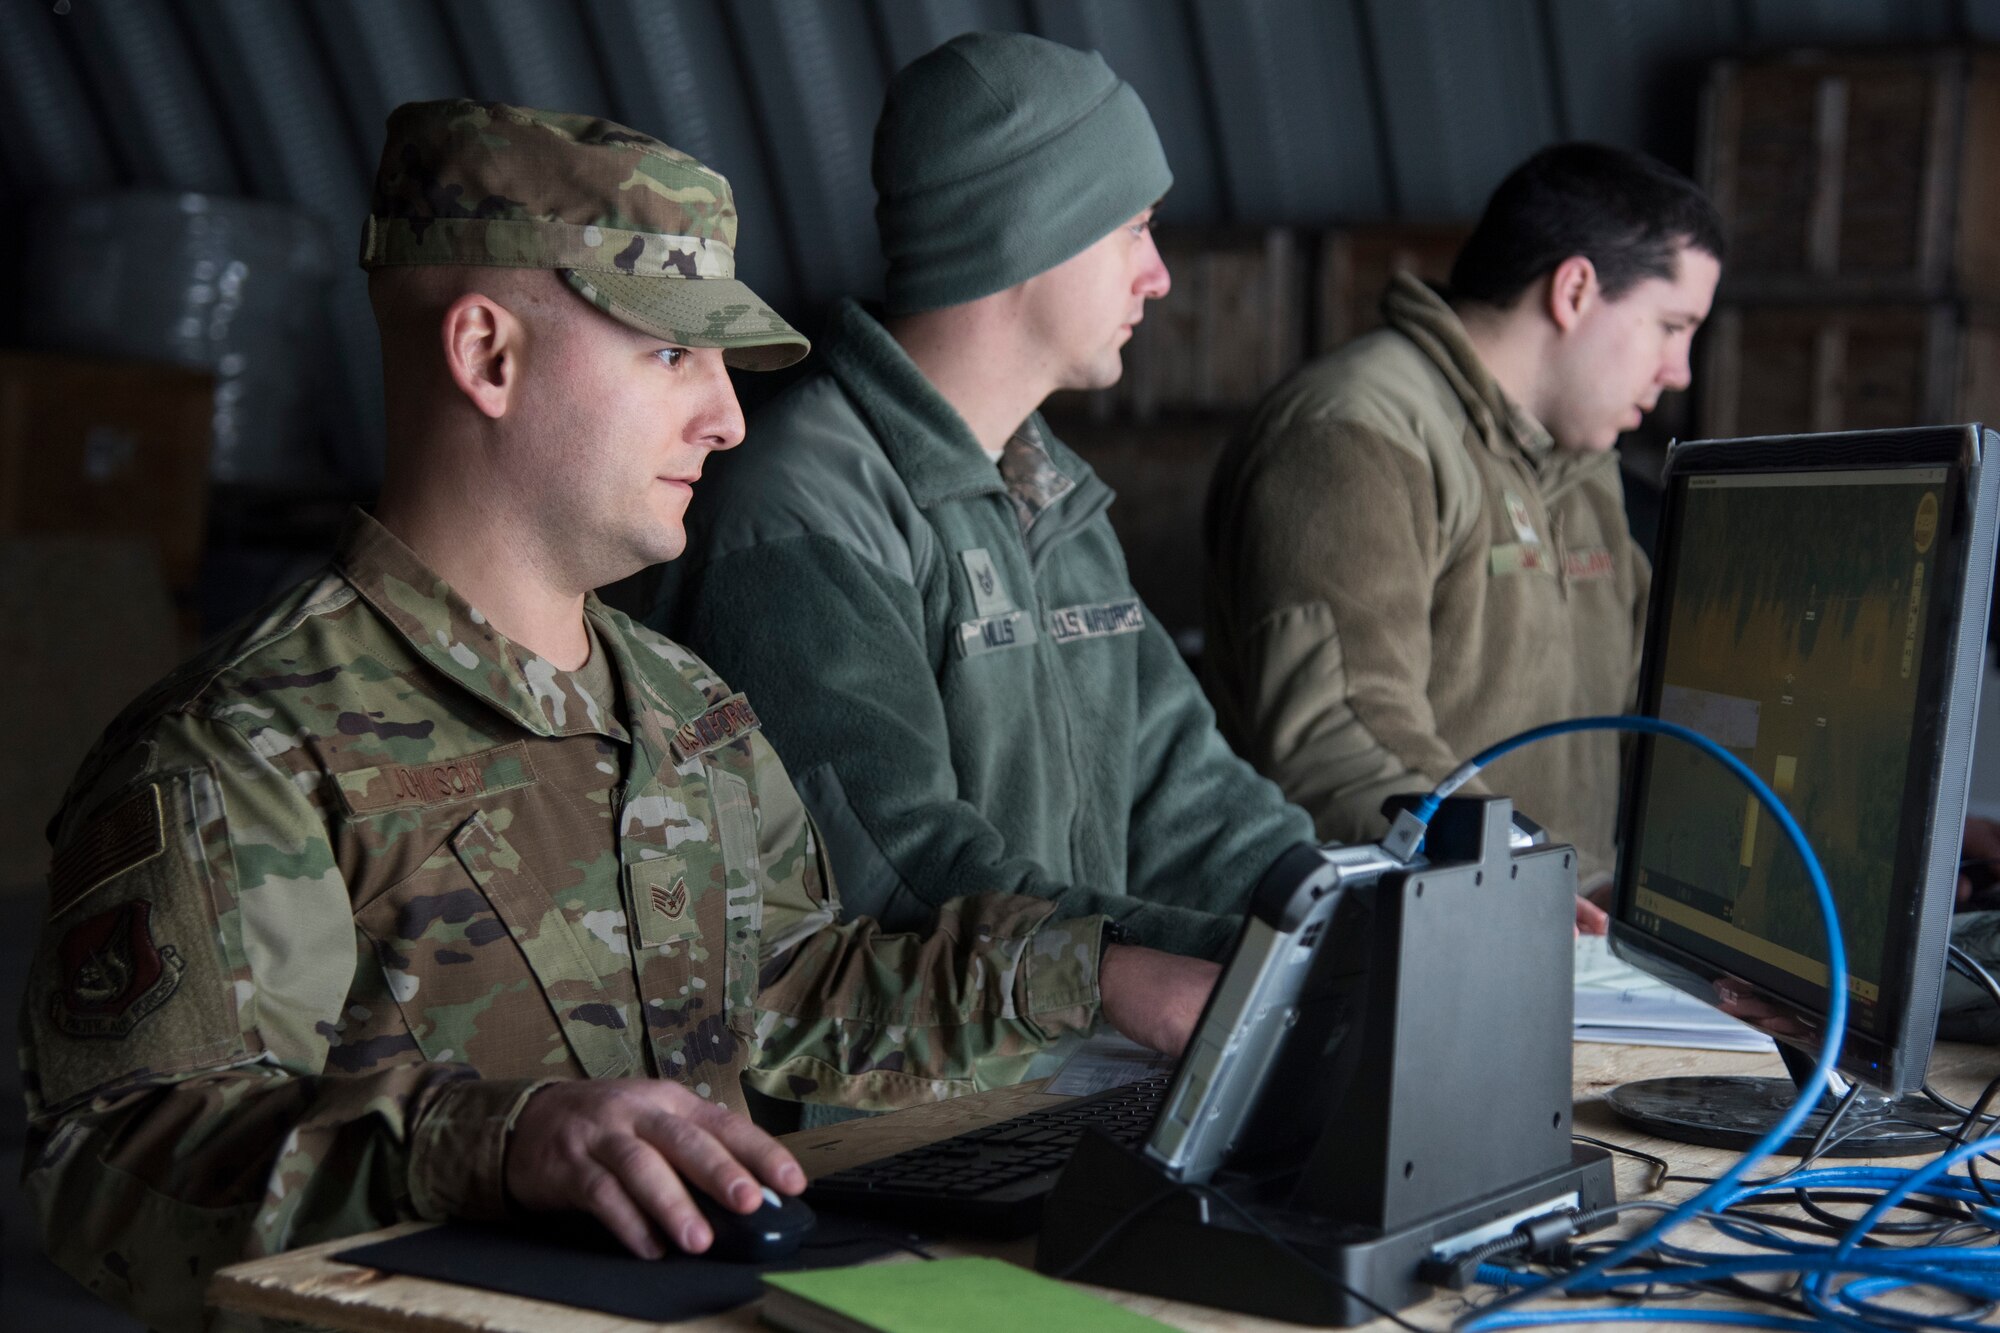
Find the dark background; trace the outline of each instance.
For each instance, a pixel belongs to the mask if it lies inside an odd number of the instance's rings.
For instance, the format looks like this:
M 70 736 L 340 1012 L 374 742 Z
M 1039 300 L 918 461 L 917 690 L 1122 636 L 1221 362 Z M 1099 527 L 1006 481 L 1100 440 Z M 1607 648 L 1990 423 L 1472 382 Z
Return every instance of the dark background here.
M 1149 104 L 1177 178 L 1159 217 L 1176 290 L 1148 316 L 1120 390 L 1055 408 L 1059 428 L 1111 481 L 1138 589 L 1177 632 L 1199 624 L 1198 512 L 1212 454 L 1257 391 L 1299 360 L 1361 329 L 1392 261 L 1435 269 L 1500 176 L 1538 146 L 1572 137 L 1642 148 L 1707 181 L 1715 142 L 1740 148 L 1739 195 L 1781 223 L 1808 215 L 1830 125 L 1849 136 L 1845 194 L 1826 203 L 1857 249 L 1891 257 L 1911 205 L 1868 173 L 1963 203 L 1939 225 L 1962 229 L 1987 217 L 1958 183 L 1987 141 L 1936 111 L 1936 79 L 1907 70 L 2000 37 L 1997 0 L 0 0 L 0 689 L 16 704 L 0 801 L 0 998 L 12 1005 L 41 912 L 42 825 L 89 739 L 119 705 L 191 647 L 309 568 L 380 472 L 377 346 L 355 255 L 384 114 L 402 100 L 466 96 L 602 114 L 658 136 L 726 173 L 738 195 L 741 274 L 809 334 L 834 296 L 879 290 L 868 163 L 872 124 L 891 71 L 961 30 L 1018 28 L 1100 52 Z M 1671 399 L 1625 454 L 1642 538 L 1663 438 L 1717 428 L 1823 429 L 1971 416 L 1964 388 L 2000 351 L 1968 266 L 1946 261 L 1848 282 L 1756 277 L 1797 263 L 1760 241 L 1725 278 L 1726 333 L 1705 335 L 1697 394 Z M 0 1327 L 121 1328 L 39 1260 L 23 1201 L 0 1186 Z M 1866 68 L 1778 90 L 1720 128 L 1702 111 L 1718 62 L 1817 46 Z M 19 1096 L 0 1086 L 0 1176 L 19 1175 Z M 745 377 L 746 401 L 767 394 L 779 377 Z M 1868 264 L 1835 245 L 1834 268 Z M 640 604 L 645 579 L 612 594 Z

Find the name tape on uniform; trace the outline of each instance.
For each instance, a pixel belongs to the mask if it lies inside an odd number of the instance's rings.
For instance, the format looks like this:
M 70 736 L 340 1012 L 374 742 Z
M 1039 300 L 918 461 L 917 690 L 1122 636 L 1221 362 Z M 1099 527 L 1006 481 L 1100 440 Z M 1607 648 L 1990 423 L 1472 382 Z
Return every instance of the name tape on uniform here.
M 961 656 L 972 657 L 995 651 L 1024 646 L 1036 642 L 1035 624 L 1024 610 L 1012 610 L 1001 614 L 981 617 L 963 622 L 958 627 L 958 648 Z
M 333 775 L 344 804 L 352 815 L 365 816 L 396 810 L 433 807 L 467 800 L 536 783 L 537 779 L 524 743 L 515 742 L 470 754 L 417 763 L 375 765 L 343 771 Z
M 1142 604 L 1137 597 L 1094 604 L 1081 605 L 1053 610 L 1048 613 L 1048 627 L 1051 636 L 1058 645 L 1076 641 L 1138 632 L 1144 629 L 1146 623 Z

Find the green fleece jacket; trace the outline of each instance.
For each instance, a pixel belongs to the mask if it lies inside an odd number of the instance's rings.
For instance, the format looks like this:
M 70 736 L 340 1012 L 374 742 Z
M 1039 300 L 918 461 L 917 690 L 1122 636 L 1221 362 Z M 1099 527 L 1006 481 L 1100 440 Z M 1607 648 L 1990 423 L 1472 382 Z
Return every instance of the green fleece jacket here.
M 756 414 L 743 448 L 712 459 L 690 510 L 688 554 L 668 566 L 653 625 L 670 626 L 748 696 L 827 840 L 847 911 L 880 919 L 888 931 L 929 920 L 945 900 L 984 890 L 1053 898 L 1061 915 L 1109 914 L 1140 944 L 1212 958 L 1226 952 L 1251 889 L 1278 854 L 1313 835 L 1309 820 L 1227 748 L 1195 679 L 1135 594 L 1106 512 L 1113 492 L 1035 416 L 1022 425 L 996 468 L 959 417 L 871 315 L 846 302 L 819 346 L 827 367 Z
M 1381 835 L 1384 797 L 1428 788 L 1477 750 L 1529 726 L 1580 715 L 1623 712 L 1634 696 L 1650 565 L 1628 535 L 1616 455 L 1565 452 L 1491 380 L 1450 306 L 1414 278 L 1399 274 L 1383 301 L 1389 325 L 1302 369 L 1272 391 L 1218 463 L 1205 518 L 1211 573 L 1204 677 L 1232 742 L 1314 816 L 1320 836 L 1352 841 Z M 1485 772 L 1485 785 L 1579 848 L 1583 884 L 1610 874 L 1620 767 L 1616 736 L 1588 733 L 1555 738 L 1500 760 Z

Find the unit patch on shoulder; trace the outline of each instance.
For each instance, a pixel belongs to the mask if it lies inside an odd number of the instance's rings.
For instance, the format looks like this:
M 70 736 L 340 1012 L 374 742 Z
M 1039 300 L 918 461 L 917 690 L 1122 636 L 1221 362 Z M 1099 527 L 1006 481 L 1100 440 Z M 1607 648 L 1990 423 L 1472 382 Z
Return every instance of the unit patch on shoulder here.
M 84 920 L 69 930 L 59 945 L 60 985 L 50 1002 L 50 1020 L 62 1031 L 76 1037 L 122 1039 L 164 1003 L 179 987 L 186 964 L 175 947 L 155 945 L 150 921 L 152 905 L 148 899 L 133 899 Z
M 104 883 L 161 855 L 165 848 L 161 798 L 158 784 L 149 784 L 98 817 L 57 853 L 51 869 L 49 916 L 62 914 Z
M 672 746 L 677 760 L 684 762 L 731 742 L 760 727 L 759 720 L 746 698 L 739 693 L 730 696 L 704 713 L 679 727 L 673 737 Z

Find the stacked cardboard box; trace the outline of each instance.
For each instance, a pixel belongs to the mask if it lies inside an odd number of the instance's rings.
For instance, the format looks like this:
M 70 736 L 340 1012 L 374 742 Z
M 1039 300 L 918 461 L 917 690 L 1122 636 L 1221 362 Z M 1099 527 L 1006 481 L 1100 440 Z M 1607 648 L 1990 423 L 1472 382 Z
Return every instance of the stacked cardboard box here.
M 12 701 L 5 766 L 0 766 L 0 890 L 38 890 L 48 854 L 41 830 L 95 737 L 125 703 L 169 670 L 188 645 L 187 621 L 176 615 L 174 597 L 191 593 L 201 556 L 214 390 L 208 375 L 162 365 L 0 352 L 0 696 Z

